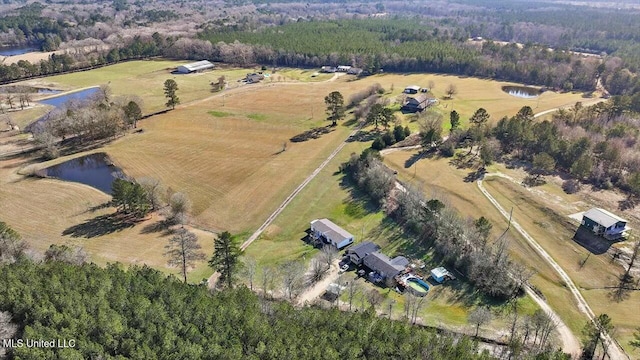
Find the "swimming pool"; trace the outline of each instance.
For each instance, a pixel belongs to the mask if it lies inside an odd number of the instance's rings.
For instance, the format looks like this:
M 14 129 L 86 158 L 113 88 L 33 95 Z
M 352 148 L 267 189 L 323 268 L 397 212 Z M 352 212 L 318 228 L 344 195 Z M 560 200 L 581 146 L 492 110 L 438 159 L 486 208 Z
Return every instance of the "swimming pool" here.
M 427 293 L 429 289 L 429 285 L 427 283 L 420 279 L 415 277 L 410 277 L 412 278 L 407 279 L 407 286 L 412 289 L 414 293 L 419 296 L 425 296 Z

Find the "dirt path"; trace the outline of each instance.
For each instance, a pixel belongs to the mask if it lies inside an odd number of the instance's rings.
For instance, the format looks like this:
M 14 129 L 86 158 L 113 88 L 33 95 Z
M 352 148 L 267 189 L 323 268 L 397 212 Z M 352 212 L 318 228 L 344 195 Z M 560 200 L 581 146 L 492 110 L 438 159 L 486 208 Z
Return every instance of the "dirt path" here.
M 336 281 L 339 275 L 338 259 L 332 265 L 329 270 L 325 277 L 325 278 L 308 288 L 302 293 L 298 296 L 297 303 L 299 305 L 305 305 L 305 303 L 308 303 L 321 296 L 325 291 L 330 284 Z
M 554 108 L 543 111 L 535 114 L 533 118 L 537 118 L 556 111 L 561 109 L 565 109 L 571 107 L 575 105 L 574 103 L 571 103 Z M 588 101 L 582 102 L 583 106 L 585 107 L 594 105 L 601 102 L 607 101 L 607 99 L 601 98 L 596 98 L 598 99 L 593 99 Z
M 578 305 L 579 310 L 585 314 L 592 322 L 595 317 L 595 315 L 573 281 L 563 269 L 544 249 L 534 238 L 529 235 L 517 221 L 512 220 L 511 224 L 529 243 L 540 255 L 559 275 L 567 287 L 573 295 Z M 617 360 L 630 359 L 624 351 L 608 334 L 604 334 L 604 339 L 608 344 L 608 348 L 610 359 Z M 502 215 L 507 219 L 511 218 L 509 214 L 498 202 L 484 187 L 482 183 L 482 179 L 477 180 L 477 186 L 483 194 Z M 576 340 L 563 337 L 563 349 L 572 343 Z M 484 177 L 497 176 L 501 176 L 501 174 L 495 173 L 484 174 Z M 554 316 L 559 319 L 554 311 Z M 553 311 L 550 307 L 547 309 Z

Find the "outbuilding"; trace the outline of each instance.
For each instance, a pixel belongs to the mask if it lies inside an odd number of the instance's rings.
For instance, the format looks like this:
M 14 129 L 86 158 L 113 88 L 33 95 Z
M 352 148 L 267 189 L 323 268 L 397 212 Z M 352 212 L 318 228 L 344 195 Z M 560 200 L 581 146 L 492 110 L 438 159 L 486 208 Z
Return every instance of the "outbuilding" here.
M 206 60 L 202 60 L 202 61 L 195 62 L 178 66 L 177 68 L 177 72 L 182 74 L 186 74 L 190 73 L 203 71 L 207 70 L 212 69 L 214 68 L 214 64 Z
M 443 283 L 449 274 L 449 272 L 443 267 L 439 267 L 432 269 L 430 272 L 431 276 L 435 281 L 439 283 Z
M 406 98 L 401 110 L 408 112 L 418 112 L 422 111 L 428 107 L 429 103 L 428 99 L 426 95 L 421 94 L 416 96 Z
M 408 86 L 404 89 L 404 93 L 409 94 L 416 94 L 420 91 L 421 87 L 417 85 L 410 85 L 412 86 Z
M 627 226 L 628 221 L 606 210 L 599 208 L 593 208 L 583 213 L 583 217 L 581 223 L 582 226 L 588 229 L 596 235 L 601 236 L 608 240 L 616 240 L 627 237 L 629 229 Z
M 310 236 L 314 239 L 320 239 L 329 244 L 333 245 L 339 250 L 353 243 L 354 239 L 354 236 L 331 221 L 325 218 L 326 219 L 318 219 L 311 221 L 310 226 L 311 231 Z

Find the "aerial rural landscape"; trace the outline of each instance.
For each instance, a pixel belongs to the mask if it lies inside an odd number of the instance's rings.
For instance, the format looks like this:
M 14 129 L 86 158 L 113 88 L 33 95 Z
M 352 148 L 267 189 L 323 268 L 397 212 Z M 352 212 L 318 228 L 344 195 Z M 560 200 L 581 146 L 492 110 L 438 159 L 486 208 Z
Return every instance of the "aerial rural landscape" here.
M 640 5 L 634 0 L 445 0 L 400 2 L 260 0 L 234 1 L 113 0 L 108 2 L 5 0 L 0 11 L 0 359 L 640 359 L 640 22 Z

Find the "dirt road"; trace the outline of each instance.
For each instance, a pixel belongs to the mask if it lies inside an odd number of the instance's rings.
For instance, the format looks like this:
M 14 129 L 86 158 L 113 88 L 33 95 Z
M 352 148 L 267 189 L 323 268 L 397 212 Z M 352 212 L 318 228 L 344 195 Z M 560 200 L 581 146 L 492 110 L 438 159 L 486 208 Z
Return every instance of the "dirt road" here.
M 512 219 L 511 224 L 558 274 L 574 297 L 577 303 L 579 310 L 585 314 L 592 322 L 595 317 L 594 313 L 586 301 L 573 281 L 564 270 L 546 251 L 537 241 L 526 232 L 518 222 Z M 624 351 L 608 334 L 604 334 L 604 339 L 608 344 L 610 360 L 619 360 L 630 359 Z M 509 214 L 485 188 L 482 183 L 482 179 L 477 180 L 477 186 L 483 194 L 502 215 L 507 219 L 511 218 Z M 502 176 L 502 174 L 496 173 L 484 174 L 484 178 L 492 176 Z M 567 347 L 567 344 L 571 344 L 573 340 L 563 338 L 563 342 Z
M 314 300 L 322 295 L 330 284 L 335 282 L 339 278 L 339 274 L 338 259 L 332 265 L 329 270 L 325 277 L 325 278 L 308 288 L 302 293 L 298 296 L 297 303 L 299 305 L 303 305 Z

